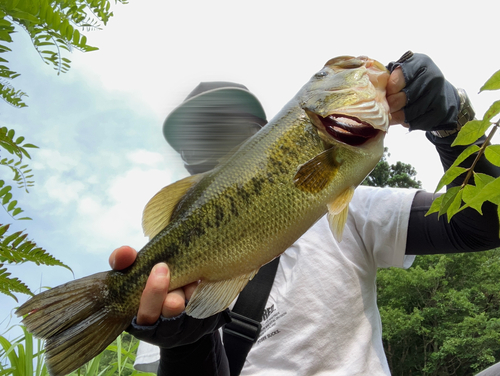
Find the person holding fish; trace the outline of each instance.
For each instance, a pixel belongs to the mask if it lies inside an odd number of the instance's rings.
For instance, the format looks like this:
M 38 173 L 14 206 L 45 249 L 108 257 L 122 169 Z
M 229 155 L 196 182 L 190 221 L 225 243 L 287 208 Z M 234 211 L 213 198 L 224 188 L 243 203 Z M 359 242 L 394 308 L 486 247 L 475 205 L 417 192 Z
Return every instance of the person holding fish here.
M 372 215 L 374 211 L 359 209 L 376 200 L 384 200 L 385 215 L 376 215 L 375 223 L 370 219 L 347 221 L 347 225 L 374 226 L 368 231 L 355 229 L 359 236 L 373 237 L 376 232 L 387 232 L 380 237 L 389 247 L 396 242 L 387 241 L 384 236 L 402 237 L 398 247 L 371 264 L 372 270 L 362 270 L 371 276 L 367 279 L 362 279 L 343 265 L 318 264 L 308 267 L 309 279 L 298 272 L 304 259 L 309 257 L 300 253 L 319 251 L 302 246 L 294 246 L 283 254 L 263 317 L 262 330 L 251 350 L 240 375 L 308 375 L 326 373 L 330 375 L 390 375 L 383 349 L 380 326 L 374 291 L 376 267 L 392 265 L 408 268 L 416 254 L 424 254 L 477 251 L 491 249 L 500 246 L 495 208 L 485 204 L 484 217 L 469 209 L 456 216 L 449 225 L 444 219 L 438 222 L 435 215 L 424 217 L 432 201 L 432 194 L 421 191 L 404 194 L 397 189 L 379 188 L 367 188 L 368 193 L 355 194 L 351 203 L 357 213 L 352 216 Z M 139 338 L 159 346 L 161 350 L 149 349 L 150 360 L 138 360 L 138 362 L 153 363 L 156 368 L 160 354 L 158 375 L 194 374 L 207 375 L 230 375 L 228 361 L 217 329 L 227 323 L 229 317 L 225 311 L 204 320 L 193 319 L 184 313 L 185 303 L 191 296 L 196 284 L 168 292 L 169 270 L 167 264 L 157 264 L 153 270 L 143 294 L 139 311 L 129 331 Z M 436 65 L 426 55 L 407 53 L 397 62 L 389 64 L 390 76 L 387 82 L 387 99 L 391 115 L 391 124 L 402 124 L 412 130 L 424 130 L 439 152 L 443 166 L 446 170 L 463 149 L 450 147 L 461 125 L 475 116 L 464 92 L 456 89 L 446 80 Z M 217 160 L 209 155 L 196 159 L 174 143 L 183 157 L 190 172 L 199 172 L 214 167 Z M 114 269 L 126 268 L 135 259 L 136 251 L 128 247 L 120 247 L 109 257 Z M 299 242 L 312 231 L 317 236 L 331 240 L 315 239 L 313 248 L 326 248 L 325 252 L 331 252 L 329 241 L 336 242 L 319 221 Z M 232 84 L 211 83 L 200 86 L 195 94 L 202 98 L 205 93 L 225 87 L 231 90 Z M 499 177 L 499 170 L 483 159 L 476 170 Z M 245 135 L 265 122 L 260 109 L 256 121 L 247 120 Z M 357 249 L 358 243 L 340 243 L 341 248 L 352 247 L 351 253 L 363 254 L 367 250 Z M 333 269 L 326 271 L 334 282 L 322 280 L 321 267 Z M 366 239 L 370 246 L 384 247 L 372 239 Z M 352 298 L 352 294 L 360 294 L 363 305 Z M 399 224 L 403 225 L 402 236 L 394 229 Z M 359 284 L 358 291 L 351 291 L 351 284 Z M 318 290 L 326 290 L 328 297 L 318 294 Z M 301 294 L 310 298 L 293 301 Z M 307 302 L 311 300 L 319 302 L 311 307 Z M 200 128 L 205 126 L 204 119 L 200 119 Z M 368 325 L 359 324 L 364 320 L 371 321 Z M 229 149 L 240 142 L 224 146 Z M 252 103 L 257 100 L 249 96 L 248 101 Z M 338 316 L 329 311 L 339 310 Z M 403 208 L 404 214 L 398 213 L 399 208 Z M 316 287 L 307 286 L 308 280 Z M 190 138 L 195 135 L 186 130 Z M 361 261 L 359 268 L 367 266 Z M 461 184 L 458 179 L 453 184 Z
M 390 375 L 384 352 L 380 316 L 376 302 L 376 273 L 378 267 L 410 267 L 415 255 L 488 250 L 500 246 L 497 207 L 485 202 L 482 216 L 470 208 L 457 213 L 450 222 L 425 215 L 433 199 L 433 194 L 418 190 L 358 186 L 376 165 L 383 153 L 383 139 L 390 124 L 402 124 L 412 130 L 423 130 L 438 152 L 446 170 L 464 149 L 450 146 L 463 124 L 475 116 L 466 94 L 449 83 L 428 55 L 407 53 L 387 67 L 368 57 L 341 56 L 330 60 L 269 123 L 257 98 L 242 85 L 222 82 L 202 83 L 165 119 L 164 134 L 171 146 L 180 153 L 191 176 L 162 189 L 146 206 L 143 219 L 144 232 L 151 240 L 139 253 L 127 246 L 116 249 L 109 258 L 112 271 L 86 277 L 38 294 L 17 309 L 29 331 L 46 340 L 46 363 L 52 375 L 66 375 L 98 354 L 125 329 L 142 341 L 135 367 L 151 366 L 160 375 Z M 500 171 L 483 158 L 474 170 L 498 177 Z M 460 176 L 451 185 L 461 185 Z

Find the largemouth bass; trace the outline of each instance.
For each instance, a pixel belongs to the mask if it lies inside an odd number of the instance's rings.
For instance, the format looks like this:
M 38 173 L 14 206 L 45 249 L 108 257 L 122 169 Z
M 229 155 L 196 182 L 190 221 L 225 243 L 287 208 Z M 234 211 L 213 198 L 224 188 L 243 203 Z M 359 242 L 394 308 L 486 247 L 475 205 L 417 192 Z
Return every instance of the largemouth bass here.
M 383 140 L 389 124 L 389 114 L 385 91 L 389 74 L 383 65 L 366 57 L 341 56 L 330 60 L 269 123 L 210 172 L 186 178 L 163 189 L 149 201 L 144 211 L 143 228 L 150 240 L 139 253 L 134 264 L 128 270 L 103 272 L 70 282 L 34 296 L 17 310 L 17 315 L 24 316 L 23 323 L 35 336 L 46 339 L 46 363 L 51 375 L 64 375 L 76 369 L 100 353 L 128 326 L 138 310 L 141 294 L 152 267 L 159 262 L 167 262 L 171 272 L 171 290 L 193 282 L 200 281 L 186 308 L 186 314 L 196 318 L 204 318 L 226 309 L 262 265 L 266 264 L 281 254 L 321 217 L 327 212 L 334 235 L 340 240 L 347 215 L 348 205 L 355 189 L 376 165 L 383 153 Z

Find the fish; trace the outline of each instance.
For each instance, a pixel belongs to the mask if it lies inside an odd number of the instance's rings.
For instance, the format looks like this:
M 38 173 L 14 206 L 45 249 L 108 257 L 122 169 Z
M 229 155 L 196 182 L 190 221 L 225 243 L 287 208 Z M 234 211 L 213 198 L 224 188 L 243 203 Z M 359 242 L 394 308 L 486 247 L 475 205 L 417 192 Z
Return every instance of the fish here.
M 46 365 L 51 375 L 60 376 L 68 374 L 96 356 L 129 326 L 138 309 L 141 295 L 152 267 L 159 262 L 167 262 L 171 274 L 170 291 L 195 282 L 199 283 L 185 309 L 186 314 L 201 320 L 226 309 L 263 265 L 278 257 L 326 213 L 335 238 L 341 241 L 349 204 L 355 189 L 373 169 L 383 154 L 383 141 L 388 129 L 390 117 L 385 91 L 389 73 L 381 63 L 367 57 L 340 56 L 330 60 L 315 74 L 268 124 L 222 160 L 213 170 L 180 180 L 162 189 L 145 206 L 143 217 L 144 234 L 150 239 L 138 254 L 134 264 L 125 270 L 101 272 L 69 282 L 36 295 L 18 308 L 16 312 L 29 332 L 45 341 Z

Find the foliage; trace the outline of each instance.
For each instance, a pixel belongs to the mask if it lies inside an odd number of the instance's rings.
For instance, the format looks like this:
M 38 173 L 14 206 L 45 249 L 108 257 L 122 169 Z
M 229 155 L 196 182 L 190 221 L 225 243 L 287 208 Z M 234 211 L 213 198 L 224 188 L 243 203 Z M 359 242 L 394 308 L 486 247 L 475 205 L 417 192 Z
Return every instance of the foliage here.
M 46 265 L 57 265 L 69 268 L 61 262 L 36 245 L 36 243 L 28 239 L 28 234 L 19 231 L 7 234 L 11 224 L 0 224 L 0 292 L 17 300 L 14 293 L 32 294 L 29 288 L 19 279 L 11 276 L 7 269 L 8 265 L 30 262 Z M 34 185 L 32 170 L 24 160 L 31 159 L 28 149 L 37 147 L 35 145 L 25 142 L 25 138 L 21 136 L 17 137 L 14 130 L 4 127 L 0 129 L 0 148 L 12 156 L 0 159 L 0 164 L 12 172 L 13 186 L 26 192 Z M 0 202 L 8 216 L 17 220 L 29 220 L 29 217 L 21 216 L 23 211 L 18 204 L 18 200 L 14 199 L 12 188 L 5 180 L 0 180 Z
M 35 338 L 23 327 L 22 328 L 24 335 L 10 342 L 5 336 L 0 336 L 0 376 L 6 375 L 19 376 L 49 376 L 44 359 L 43 341 Z M 110 376 L 114 375 L 133 376 L 140 374 L 145 376 L 154 374 L 149 374 L 141 373 L 133 369 L 133 363 L 135 360 L 135 352 L 138 346 L 139 341 L 127 333 L 123 333 L 102 353 L 79 369 L 70 374 L 70 376 Z
M 7 45 L 13 42 L 12 36 L 17 26 L 25 30 L 31 38 L 33 45 L 45 63 L 53 66 L 57 73 L 66 72 L 70 69 L 70 60 L 62 55 L 64 51 L 69 52 L 75 49 L 85 52 L 97 50 L 97 48 L 87 44 L 87 37 L 83 34 L 83 30 L 99 29 L 103 23 L 105 26 L 113 14 L 110 10 L 110 0 L 1 0 L 0 5 L 0 55 L 0 96 L 8 103 L 17 107 L 26 107 L 22 98 L 27 94 L 11 86 L 10 81 L 20 75 L 8 66 L 9 62 L 3 55 L 11 50 Z M 115 0 L 125 4 L 127 0 Z
M 10 67 L 5 55 L 13 50 L 8 46 L 13 44 L 12 35 L 19 29 L 23 29 L 30 37 L 34 47 L 44 62 L 54 68 L 58 74 L 67 72 L 70 67 L 70 60 L 63 55 L 75 49 L 85 52 L 97 50 L 97 48 L 87 44 L 87 38 L 82 32 L 101 28 L 101 24 L 106 25 L 113 14 L 110 10 L 110 0 L 0 0 L 0 98 L 15 107 L 26 107 L 23 97 L 27 94 L 13 87 L 11 81 L 21 75 Z M 70 269 L 27 238 L 28 234 L 21 232 L 6 234 L 10 224 L 0 224 L 0 292 L 10 296 L 17 300 L 13 293 L 32 293 L 24 283 L 7 272 L 7 266 L 16 263 L 33 262 L 37 264 L 58 265 Z M 25 137 L 15 137 L 15 130 L 2 127 L 0 133 L 0 165 L 4 167 L 4 171 L 10 170 L 13 175 L 12 180 L 14 186 L 27 192 L 34 185 L 33 174 L 25 159 L 32 159 L 27 149 L 38 147 L 25 141 Z M 0 179 L 0 201 L 6 213 L 13 219 L 25 220 L 31 218 L 19 215 L 24 212 L 18 205 L 18 200 L 14 199 L 11 186 L 5 179 Z M 125 4 L 128 0 L 114 0 Z
M 27 164 L 23 164 L 23 157 L 30 159 L 31 157 L 26 148 L 37 148 L 36 146 L 28 143 L 24 143 L 25 138 L 23 136 L 15 138 L 15 130 L 2 127 L 0 130 L 0 148 L 11 154 L 14 158 L 4 158 L 0 160 L 0 164 L 10 169 L 14 175 L 12 179 L 17 188 L 24 189 L 27 193 L 29 188 L 34 184 L 32 171 Z M 17 200 L 12 200 L 11 186 L 5 184 L 5 180 L 0 180 L 0 197 L 2 206 L 11 217 L 15 219 L 31 219 L 26 217 L 20 218 L 16 217 L 24 211 L 17 206 Z
M 459 176 L 466 174 L 463 184 L 458 187 L 452 187 L 443 195 L 438 197 L 433 203 L 427 214 L 438 212 L 440 216 L 447 213 L 448 221 L 458 212 L 468 207 L 474 208 L 481 214 L 481 207 L 485 201 L 489 201 L 498 206 L 498 215 L 500 220 L 500 177 L 495 178 L 482 174 L 474 172 L 474 168 L 480 157 L 484 154 L 485 158 L 495 166 L 500 166 L 500 145 L 491 145 L 490 141 L 500 125 L 500 120 L 492 122 L 493 118 L 500 113 L 500 101 L 495 101 L 484 115 L 482 120 L 474 120 L 469 122 L 461 129 L 452 145 L 457 146 L 469 145 L 445 173 L 436 188 L 436 192 Z M 500 71 L 497 71 L 483 86 L 480 91 L 500 89 Z M 465 159 L 476 153 L 475 162 L 468 168 L 459 166 Z M 472 144 L 486 133 L 489 128 L 492 128 L 481 147 Z M 473 177 L 473 184 L 468 184 Z
M 378 299 L 383 325 L 383 339 L 386 353 L 393 375 L 469 375 L 474 374 L 500 359 L 500 249 L 485 252 L 418 257 L 411 268 L 407 270 L 398 269 L 380 270 L 378 274 Z
M 409 270 L 395 268 L 379 270 L 377 274 L 378 304 L 382 320 L 384 349 L 393 375 L 471 375 L 500 360 L 500 249 L 494 251 L 464 254 L 419 256 Z M 397 167 L 401 162 L 391 166 L 386 162 L 387 149 L 382 159 L 364 184 L 378 186 L 417 187 L 421 185 L 413 179 L 416 173 L 413 167 L 407 164 L 403 171 Z M 400 176 L 392 180 L 391 176 Z
M 69 376 L 112 376 L 117 375 L 130 376 L 141 375 L 148 376 L 146 375 L 154 376 L 152 373 L 144 373 L 137 371 L 132 367 L 135 360 L 135 354 L 140 342 L 128 333 L 122 333 L 105 351 L 90 361 L 79 369 L 70 374 Z
M 27 262 L 32 262 L 38 265 L 61 266 L 71 270 L 71 269 L 60 261 L 49 254 L 43 249 L 37 246 L 34 242 L 27 239 L 28 234 L 18 231 L 6 236 L 5 235 L 10 225 L 0 225 L 0 292 L 10 296 L 17 301 L 17 299 L 13 293 L 21 293 L 33 295 L 30 289 L 21 281 L 14 277 L 10 277 L 10 274 L 4 266 L 5 263 L 10 264 L 21 264 Z
M 45 366 L 42 354 L 43 354 L 42 341 L 36 339 L 23 327 L 21 327 L 25 335 L 11 342 L 3 336 L 0 336 L 0 344 L 2 348 L 0 352 L 0 375 L 25 376 L 29 375 L 44 376 L 48 376 L 49 374 Z
M 390 186 L 388 187 L 409 188 L 421 188 L 421 182 L 416 180 L 415 179 L 417 173 L 414 167 L 409 164 L 406 164 L 399 161 L 395 164 L 389 165 L 387 158 L 390 154 L 387 147 L 385 147 L 383 156 L 369 176 L 363 181 L 362 185 L 383 187 Z

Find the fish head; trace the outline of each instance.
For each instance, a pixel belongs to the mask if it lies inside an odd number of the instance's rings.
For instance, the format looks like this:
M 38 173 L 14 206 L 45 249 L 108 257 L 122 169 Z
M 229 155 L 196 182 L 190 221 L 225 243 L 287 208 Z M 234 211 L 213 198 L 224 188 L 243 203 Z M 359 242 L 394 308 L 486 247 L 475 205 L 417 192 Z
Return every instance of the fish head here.
M 390 74 L 383 64 L 367 57 L 340 56 L 329 60 L 321 70 L 315 74 L 305 86 L 300 94 L 300 105 L 316 128 L 320 137 L 328 144 L 340 144 L 345 147 L 352 148 L 358 148 L 366 146 L 374 141 L 383 140 L 384 136 L 388 129 L 390 118 L 389 106 L 386 99 L 386 86 Z

